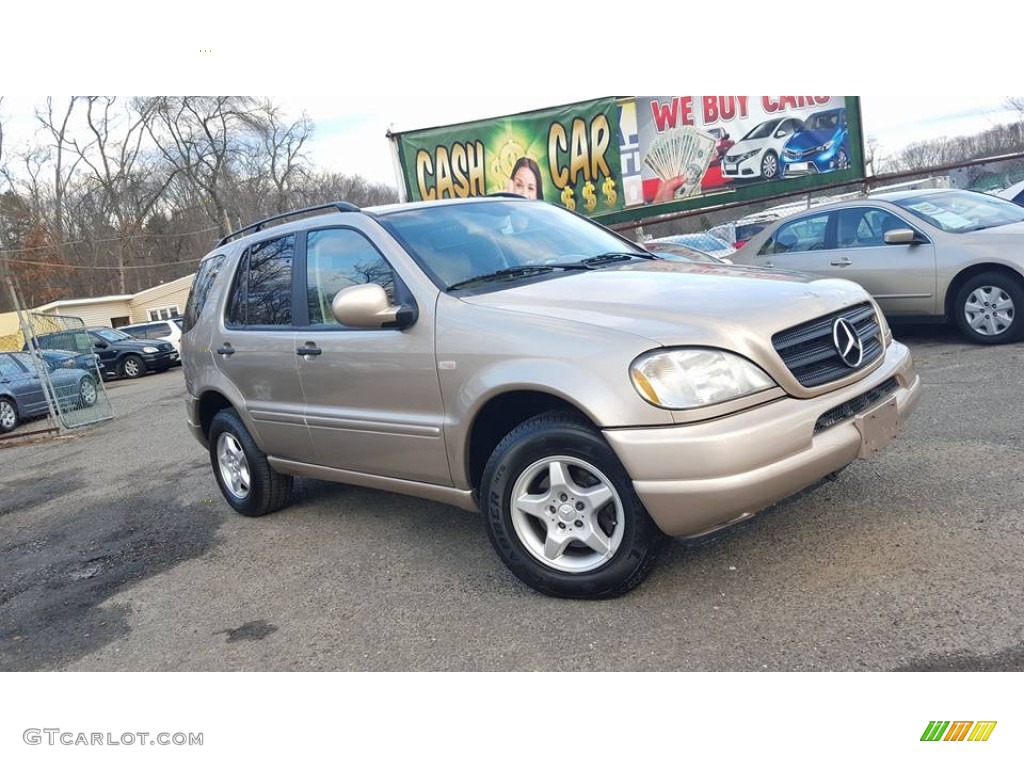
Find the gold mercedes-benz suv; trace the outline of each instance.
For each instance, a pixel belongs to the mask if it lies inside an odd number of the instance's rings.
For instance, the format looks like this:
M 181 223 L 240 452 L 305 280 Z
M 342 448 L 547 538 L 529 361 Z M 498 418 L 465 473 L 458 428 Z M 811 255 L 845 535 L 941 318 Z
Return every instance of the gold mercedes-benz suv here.
M 186 309 L 182 342 L 189 427 L 209 452 L 214 475 L 228 503 L 242 515 L 261 516 L 286 504 L 294 476 L 314 477 L 408 494 L 482 512 L 490 540 L 509 570 L 545 595 L 595 599 L 623 594 L 644 580 L 668 537 L 698 537 L 740 521 L 888 445 L 919 401 L 920 385 L 907 347 L 895 341 L 878 307 L 864 290 L 850 281 L 745 267 L 665 261 L 583 217 L 549 204 L 503 196 L 368 208 L 336 203 L 265 219 L 224 238 L 200 265 Z

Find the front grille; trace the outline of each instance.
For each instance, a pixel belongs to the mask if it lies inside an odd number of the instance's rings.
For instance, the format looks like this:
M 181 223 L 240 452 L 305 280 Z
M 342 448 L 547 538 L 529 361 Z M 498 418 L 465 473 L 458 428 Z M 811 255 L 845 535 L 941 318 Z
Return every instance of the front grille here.
M 777 333 L 771 338 L 774 348 L 802 386 L 811 387 L 827 384 L 845 377 L 855 370 L 844 363 L 833 340 L 833 327 L 837 319 L 845 319 L 853 326 L 863 344 L 863 357 L 856 370 L 862 369 L 878 359 L 883 351 L 881 329 L 873 306 L 869 303 L 863 303 Z
M 837 424 L 852 418 L 866 410 L 876 403 L 884 399 L 899 388 L 896 378 L 890 378 L 881 384 L 866 392 L 827 411 L 819 417 L 815 424 L 814 433 L 816 434 Z

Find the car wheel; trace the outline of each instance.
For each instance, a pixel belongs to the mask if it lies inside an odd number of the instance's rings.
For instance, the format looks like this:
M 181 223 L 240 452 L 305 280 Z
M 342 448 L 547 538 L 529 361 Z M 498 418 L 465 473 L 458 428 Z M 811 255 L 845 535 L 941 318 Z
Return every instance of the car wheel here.
M 278 510 L 287 503 L 293 484 L 293 477 L 275 471 L 270 465 L 264 452 L 258 447 L 235 410 L 227 409 L 218 412 L 212 421 L 209 435 L 210 457 L 215 477 L 222 493 L 233 509 L 245 516 L 256 517 Z
M 138 355 L 128 355 L 122 361 L 120 367 L 120 372 L 123 377 L 133 379 L 141 377 L 145 373 L 146 369 L 144 361 Z
M 5 433 L 11 431 L 17 426 L 18 420 L 17 410 L 13 402 L 6 398 L 0 398 L 0 433 Z
M 1024 307 L 1024 289 L 1018 281 L 1003 273 L 990 272 L 971 277 L 960 289 L 954 303 L 955 319 L 962 333 L 973 342 L 984 344 L 997 344 L 1015 341 L 1024 334 L 1021 317 Z
M 97 391 L 97 382 L 90 376 L 84 376 L 80 383 L 79 392 L 79 405 L 82 407 L 92 407 L 97 401 L 98 396 Z
M 778 176 L 779 170 L 778 159 L 776 155 L 773 151 L 767 151 L 762 159 L 761 166 L 762 177 L 766 180 L 770 180 L 774 179 Z
M 481 507 L 484 512 L 489 539 L 506 566 L 522 581 L 541 593 L 557 597 L 598 599 L 620 596 L 640 584 L 650 572 L 666 538 L 656 526 L 635 494 L 630 477 L 602 436 L 581 418 L 569 413 L 552 412 L 529 419 L 509 433 L 494 450 L 484 470 L 481 483 Z
M 841 148 L 838 153 L 837 157 L 836 166 L 837 170 L 843 170 L 849 168 L 849 161 L 847 153 L 845 149 Z

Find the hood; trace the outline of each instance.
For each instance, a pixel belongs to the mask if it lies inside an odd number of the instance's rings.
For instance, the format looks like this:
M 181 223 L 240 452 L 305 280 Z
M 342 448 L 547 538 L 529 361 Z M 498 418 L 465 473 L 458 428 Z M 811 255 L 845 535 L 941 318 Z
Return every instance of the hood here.
M 785 145 L 786 149 L 802 152 L 824 144 L 835 137 L 836 131 L 830 129 L 825 130 L 818 130 L 802 131 L 793 136 Z
M 726 154 L 727 158 L 744 154 L 751 151 L 760 150 L 777 145 L 779 140 L 770 137 L 760 139 L 756 139 L 744 140 L 736 143 L 730 148 Z
M 964 244 L 971 242 L 975 242 L 979 243 L 988 241 L 1003 242 L 1005 238 L 1012 238 L 1019 242 L 1024 235 L 1024 222 L 1017 222 L 975 231 L 957 234 L 953 234 L 958 240 L 962 240 Z
M 466 303 L 587 324 L 643 337 L 664 345 L 689 344 L 720 346 L 728 339 L 762 342 L 773 333 L 867 299 L 865 291 L 851 281 L 819 278 L 808 274 L 721 264 L 671 262 L 662 260 L 611 266 L 588 272 L 571 272 L 517 286 L 459 298 Z

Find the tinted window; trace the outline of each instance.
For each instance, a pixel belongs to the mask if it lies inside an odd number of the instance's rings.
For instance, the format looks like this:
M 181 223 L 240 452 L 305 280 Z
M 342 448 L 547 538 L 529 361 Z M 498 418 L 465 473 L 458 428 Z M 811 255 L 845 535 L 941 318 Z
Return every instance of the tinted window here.
M 338 324 L 331 311 L 331 305 L 336 294 L 342 289 L 356 285 L 374 283 L 383 287 L 394 304 L 394 275 L 390 266 L 367 238 L 357 231 L 345 229 L 334 229 L 308 233 L 307 239 L 307 295 L 310 324 Z
M 295 235 L 263 242 L 248 248 L 240 262 L 227 307 L 226 320 L 229 325 L 291 325 L 291 301 L 292 265 Z
M 193 327 L 201 314 L 210 290 L 220 270 L 225 258 L 225 254 L 219 254 L 202 262 L 195 279 L 186 305 L 186 309 L 182 324 L 182 329 L 187 330 Z
M 768 241 L 763 246 L 760 253 L 766 255 L 819 250 L 824 248 L 828 219 L 828 213 L 800 219 L 782 225 Z
M 159 338 L 169 336 L 171 332 L 170 328 L 167 323 L 157 323 L 146 327 L 148 338 Z

